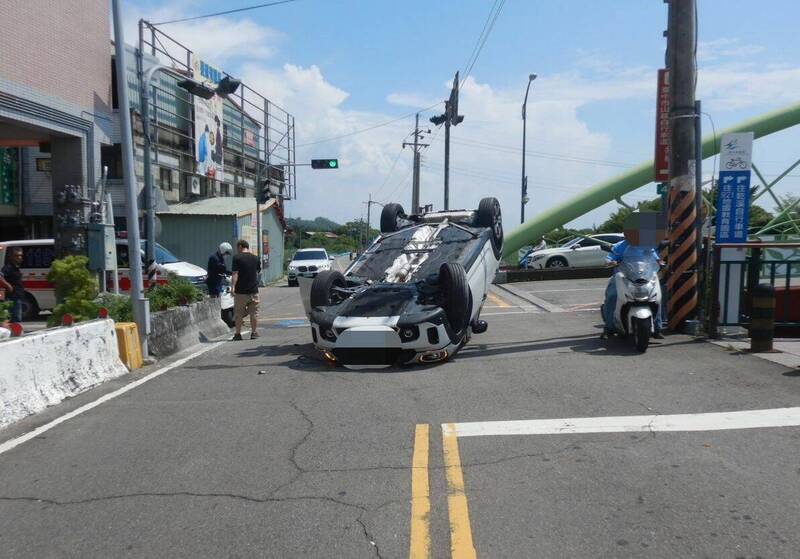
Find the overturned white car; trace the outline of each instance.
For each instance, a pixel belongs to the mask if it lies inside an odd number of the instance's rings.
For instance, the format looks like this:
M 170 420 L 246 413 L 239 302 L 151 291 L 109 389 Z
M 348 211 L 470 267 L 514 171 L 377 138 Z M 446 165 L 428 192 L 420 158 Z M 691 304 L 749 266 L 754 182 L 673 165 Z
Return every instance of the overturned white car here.
M 444 361 L 467 343 L 473 333 L 483 333 L 487 327 L 480 314 L 488 289 L 494 278 L 502 252 L 503 232 L 500 206 L 496 198 L 483 198 L 477 210 L 442 211 L 407 216 L 399 204 L 386 204 L 381 215 L 381 235 L 343 274 L 337 271 L 320 272 L 311 285 L 308 306 L 314 344 L 328 360 L 345 365 L 393 365 Z

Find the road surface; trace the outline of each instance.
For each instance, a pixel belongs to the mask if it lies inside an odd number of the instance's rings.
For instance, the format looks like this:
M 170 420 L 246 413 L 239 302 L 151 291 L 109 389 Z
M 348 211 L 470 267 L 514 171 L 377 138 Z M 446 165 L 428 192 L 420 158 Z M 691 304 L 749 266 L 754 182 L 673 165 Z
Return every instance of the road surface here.
M 640 356 L 620 341 L 601 342 L 597 307 L 603 288 L 590 281 L 517 285 L 566 312 L 549 312 L 496 288 L 483 312 L 491 327 L 446 365 L 362 372 L 329 367 L 314 353 L 295 287 L 265 289 L 261 339 L 205 345 L 201 354 L 162 373 L 164 363 L 114 382 L 0 432 L 0 509 L 0 548 L 6 557 L 514 557 L 800 557 L 800 472 L 798 412 L 727 413 L 800 407 L 799 372 L 683 336 L 671 336 Z M 150 380 L 10 448 L 16 437 L 144 377 Z

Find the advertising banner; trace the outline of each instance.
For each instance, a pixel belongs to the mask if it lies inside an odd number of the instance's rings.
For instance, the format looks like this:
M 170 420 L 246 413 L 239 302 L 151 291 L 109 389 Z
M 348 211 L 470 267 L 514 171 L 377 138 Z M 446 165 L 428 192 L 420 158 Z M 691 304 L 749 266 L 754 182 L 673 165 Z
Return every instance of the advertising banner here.
M 204 99 L 198 96 L 194 96 L 195 117 L 194 122 L 195 158 L 197 165 L 197 173 L 212 179 L 222 180 L 224 164 L 223 145 L 223 99 L 216 95 L 210 99 Z M 220 71 L 208 64 L 198 57 L 193 57 L 193 63 L 194 79 L 214 89 L 223 75 Z
M 655 151 L 654 163 L 655 171 L 654 182 L 665 182 L 669 181 L 670 160 L 670 123 L 669 119 L 670 107 L 670 96 L 669 73 L 667 69 L 659 69 L 658 74 Z

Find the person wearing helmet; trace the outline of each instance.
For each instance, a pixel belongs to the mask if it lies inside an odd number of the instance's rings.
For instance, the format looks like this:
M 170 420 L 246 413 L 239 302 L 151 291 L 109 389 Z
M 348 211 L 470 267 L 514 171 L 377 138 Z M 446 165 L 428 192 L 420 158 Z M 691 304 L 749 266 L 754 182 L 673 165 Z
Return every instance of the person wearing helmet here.
M 209 257 L 207 268 L 207 277 L 206 282 L 210 297 L 218 297 L 221 295 L 225 276 L 230 274 L 226 267 L 225 256 L 232 254 L 232 246 L 229 242 L 224 242 L 219 245 L 218 250 Z

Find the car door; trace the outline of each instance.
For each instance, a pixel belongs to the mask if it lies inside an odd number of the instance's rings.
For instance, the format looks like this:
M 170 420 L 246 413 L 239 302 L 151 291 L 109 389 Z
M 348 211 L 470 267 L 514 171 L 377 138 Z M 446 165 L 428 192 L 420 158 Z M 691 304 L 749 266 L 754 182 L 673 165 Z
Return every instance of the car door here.
M 579 267 L 588 267 L 603 266 L 605 254 L 600 247 L 601 243 L 591 237 L 586 237 L 578 243 L 578 247 L 572 251 L 572 256 L 571 260 L 572 266 Z

